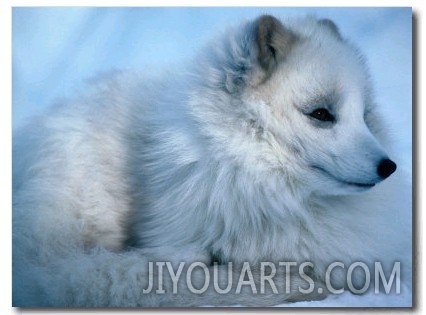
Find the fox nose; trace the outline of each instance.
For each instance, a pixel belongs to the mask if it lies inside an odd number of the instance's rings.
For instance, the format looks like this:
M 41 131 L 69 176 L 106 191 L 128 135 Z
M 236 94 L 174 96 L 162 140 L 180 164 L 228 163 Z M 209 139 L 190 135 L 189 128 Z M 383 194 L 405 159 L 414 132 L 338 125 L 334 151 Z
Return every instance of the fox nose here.
M 388 159 L 385 159 L 381 160 L 377 168 L 377 172 L 379 176 L 383 179 L 384 179 L 390 176 L 396 170 L 397 166 L 392 160 Z

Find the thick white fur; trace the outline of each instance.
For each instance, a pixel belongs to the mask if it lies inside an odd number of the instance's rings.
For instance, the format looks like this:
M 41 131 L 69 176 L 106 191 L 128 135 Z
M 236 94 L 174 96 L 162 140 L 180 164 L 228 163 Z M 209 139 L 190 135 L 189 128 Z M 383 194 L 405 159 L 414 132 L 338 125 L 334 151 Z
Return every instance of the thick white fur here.
M 402 261 L 402 281 L 411 284 L 411 189 L 400 170 L 381 183 L 376 173 L 377 161 L 389 154 L 386 135 L 372 98 L 366 68 L 358 52 L 332 29 L 312 18 L 285 22 L 285 28 L 299 39 L 268 74 L 257 62 L 258 50 L 255 43 L 256 21 L 247 23 L 221 37 L 202 53 L 188 72 L 171 73 L 167 80 L 148 81 L 132 74 L 114 73 L 96 81 L 84 96 L 67 104 L 56 105 L 47 115 L 37 118 L 14 135 L 13 170 L 13 295 L 15 306 L 155 306 L 228 305 L 236 303 L 247 305 L 271 305 L 286 301 L 321 298 L 322 295 L 304 296 L 232 294 L 220 296 L 211 291 L 198 297 L 182 287 L 179 295 L 142 294 L 142 288 L 147 288 L 147 261 L 211 261 L 258 264 L 263 261 L 311 261 L 315 266 L 315 281 L 320 285 L 324 280 L 325 270 L 330 263 L 341 260 L 347 266 L 356 261 L 366 262 L 370 267 L 376 260 L 389 267 L 394 261 Z M 322 96 L 337 97 L 328 103 L 336 114 L 337 123 L 331 127 L 318 126 L 305 112 L 323 104 Z M 369 190 L 349 185 L 343 182 L 377 184 Z M 334 283 L 337 288 L 345 286 L 345 277 L 336 273 Z

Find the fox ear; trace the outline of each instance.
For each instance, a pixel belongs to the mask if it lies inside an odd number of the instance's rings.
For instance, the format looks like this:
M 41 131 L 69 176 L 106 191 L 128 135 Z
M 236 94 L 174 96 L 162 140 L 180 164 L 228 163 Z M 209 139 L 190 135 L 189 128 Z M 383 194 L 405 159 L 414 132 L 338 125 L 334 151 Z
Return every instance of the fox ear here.
M 274 17 L 269 15 L 264 15 L 257 20 L 256 33 L 256 42 L 258 50 L 258 54 L 257 58 L 259 63 L 262 68 L 268 75 L 272 73 L 279 61 L 283 60 L 289 52 L 297 39 L 297 36 L 289 30 L 278 20 Z
M 319 24 L 328 28 L 334 35 L 337 39 L 341 40 L 343 39 L 337 26 L 332 20 L 328 19 L 322 19 L 318 21 Z

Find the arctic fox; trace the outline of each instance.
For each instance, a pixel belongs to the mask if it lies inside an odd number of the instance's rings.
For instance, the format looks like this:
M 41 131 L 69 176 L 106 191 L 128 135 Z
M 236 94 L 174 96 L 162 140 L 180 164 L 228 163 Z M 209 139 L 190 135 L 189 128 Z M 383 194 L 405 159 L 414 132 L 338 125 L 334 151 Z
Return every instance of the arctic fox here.
M 400 171 L 389 155 L 389 140 L 373 99 L 370 82 L 363 56 L 343 36 L 332 21 L 310 17 L 281 22 L 274 17 L 265 15 L 241 25 L 223 35 L 204 50 L 187 72 L 149 81 L 134 74 L 117 72 L 96 81 L 86 95 L 55 107 L 13 135 L 13 306 L 102 307 L 232 305 L 263 306 L 295 301 L 322 299 L 329 295 L 349 288 L 355 293 L 365 292 L 377 274 L 396 288 L 401 280 L 411 285 L 411 187 L 402 183 Z

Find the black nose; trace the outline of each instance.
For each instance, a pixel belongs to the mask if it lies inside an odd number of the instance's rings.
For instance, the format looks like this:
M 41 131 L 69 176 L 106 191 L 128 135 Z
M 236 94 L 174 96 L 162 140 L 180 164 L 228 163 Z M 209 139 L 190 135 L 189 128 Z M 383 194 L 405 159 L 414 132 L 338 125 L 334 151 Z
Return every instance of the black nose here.
M 397 166 L 392 160 L 388 159 L 383 159 L 379 164 L 377 170 L 378 175 L 382 178 L 384 179 L 390 176 L 396 170 Z

